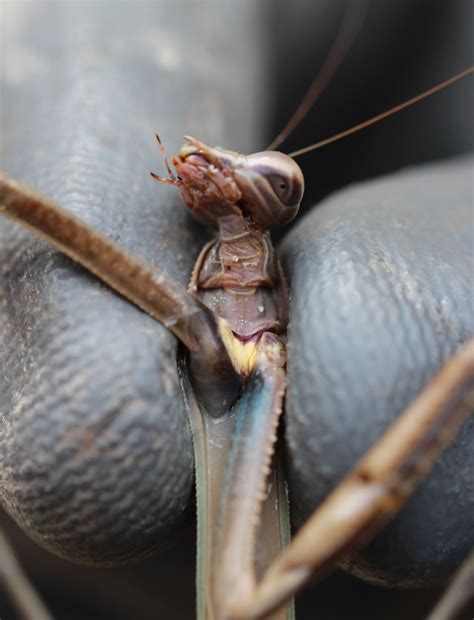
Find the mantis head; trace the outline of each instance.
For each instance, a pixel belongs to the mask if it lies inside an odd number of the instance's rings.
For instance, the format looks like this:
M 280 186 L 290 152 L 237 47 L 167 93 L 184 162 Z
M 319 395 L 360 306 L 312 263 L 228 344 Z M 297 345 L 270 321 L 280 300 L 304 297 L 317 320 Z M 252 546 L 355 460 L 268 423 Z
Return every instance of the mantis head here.
M 203 224 L 215 227 L 219 218 L 231 214 L 240 214 L 251 219 L 256 225 L 265 228 L 285 225 L 296 216 L 304 191 L 304 178 L 300 168 L 292 158 L 279 152 L 271 151 L 264 151 L 247 156 L 234 151 L 225 150 L 219 147 L 210 147 L 191 137 L 185 137 L 186 141 L 178 155 L 171 158 L 178 177 L 165 179 L 152 175 L 159 181 L 179 186 L 186 205 L 194 217 Z

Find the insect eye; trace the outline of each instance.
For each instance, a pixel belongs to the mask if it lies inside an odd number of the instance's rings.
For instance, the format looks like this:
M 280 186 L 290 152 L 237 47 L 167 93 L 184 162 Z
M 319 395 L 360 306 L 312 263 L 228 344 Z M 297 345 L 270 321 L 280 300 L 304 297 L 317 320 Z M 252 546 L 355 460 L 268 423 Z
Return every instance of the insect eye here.
M 282 200 L 284 202 L 286 202 L 287 197 L 286 195 L 288 192 L 290 184 L 288 181 L 279 174 L 276 174 L 272 172 L 268 172 L 263 176 L 265 176 L 275 192 Z
M 263 152 L 252 155 L 247 158 L 248 164 L 255 173 L 261 175 L 270 186 L 274 193 L 276 198 L 279 199 L 284 206 L 290 208 L 299 206 L 304 188 L 304 182 L 302 173 L 295 161 L 279 152 Z
M 253 154 L 246 157 L 245 164 L 236 169 L 234 175 L 242 193 L 242 203 L 255 222 L 263 226 L 274 226 L 286 224 L 295 217 L 304 192 L 304 180 L 301 170 L 294 160 L 284 154 L 273 151 L 267 151 Z

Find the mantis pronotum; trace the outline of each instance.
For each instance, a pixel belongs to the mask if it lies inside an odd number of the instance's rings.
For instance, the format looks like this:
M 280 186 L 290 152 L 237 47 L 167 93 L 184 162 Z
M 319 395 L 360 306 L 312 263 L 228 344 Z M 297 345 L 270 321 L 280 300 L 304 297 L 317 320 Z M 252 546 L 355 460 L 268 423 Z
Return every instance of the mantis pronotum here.
M 176 312 L 175 315 L 171 321 L 168 321 L 170 325 L 175 331 L 177 334 L 181 330 L 182 326 L 180 322 L 176 320 Z M 194 342 L 192 338 L 188 338 L 182 335 L 182 339 L 187 342 L 188 346 L 191 350 L 195 347 Z M 211 334 L 209 342 L 212 342 L 212 326 L 211 328 Z M 206 320 L 203 324 L 207 324 Z M 186 331 L 186 326 L 183 330 Z M 210 324 L 212 325 L 212 320 Z M 208 342 L 208 340 L 205 341 Z M 219 342 L 219 340 L 216 341 Z M 191 303 L 192 306 L 192 302 Z

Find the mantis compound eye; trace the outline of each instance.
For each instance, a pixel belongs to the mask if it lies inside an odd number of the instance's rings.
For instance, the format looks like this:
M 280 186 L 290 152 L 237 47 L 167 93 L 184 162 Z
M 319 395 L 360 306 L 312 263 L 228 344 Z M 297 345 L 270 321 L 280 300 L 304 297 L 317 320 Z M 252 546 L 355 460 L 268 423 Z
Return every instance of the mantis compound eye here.
M 247 157 L 245 165 L 236 169 L 234 177 L 242 193 L 242 203 L 244 210 L 248 212 L 256 224 L 266 227 L 285 225 L 296 216 L 304 191 L 304 179 L 301 169 L 291 157 L 278 152 L 266 151 L 253 154 Z

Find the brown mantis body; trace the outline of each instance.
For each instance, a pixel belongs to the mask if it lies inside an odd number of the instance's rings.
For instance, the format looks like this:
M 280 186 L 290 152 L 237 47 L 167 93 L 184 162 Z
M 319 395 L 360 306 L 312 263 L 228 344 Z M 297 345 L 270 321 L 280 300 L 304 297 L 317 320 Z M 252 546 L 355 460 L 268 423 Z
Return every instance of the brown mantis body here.
M 199 615 L 217 619 L 228 617 L 229 607 L 248 599 L 255 589 L 254 560 L 255 539 L 274 448 L 279 417 L 282 412 L 285 387 L 285 335 L 288 319 L 288 295 L 283 273 L 267 229 L 269 225 L 283 224 L 296 215 L 304 190 L 303 176 L 298 166 L 290 159 L 278 153 L 264 152 L 245 157 L 236 153 L 211 148 L 190 137 L 174 160 L 178 179 L 156 179 L 179 186 L 186 205 L 196 219 L 217 229 L 217 238 L 206 245 L 197 260 L 190 283 L 190 291 L 220 318 L 219 330 L 235 369 L 244 383 L 248 383 L 247 390 L 236 405 L 235 424 L 229 425 L 234 438 L 223 479 L 212 478 L 207 485 L 203 476 L 198 476 L 198 495 L 210 496 L 211 503 L 217 504 L 214 518 L 209 519 L 208 529 L 218 531 L 209 535 L 205 546 L 210 548 L 209 564 L 204 566 L 198 578 L 198 588 L 207 590 Z M 209 437 L 201 454 L 196 450 L 196 462 L 218 460 L 227 448 L 213 448 L 212 427 L 207 426 Z M 199 520 L 205 519 L 201 511 Z

